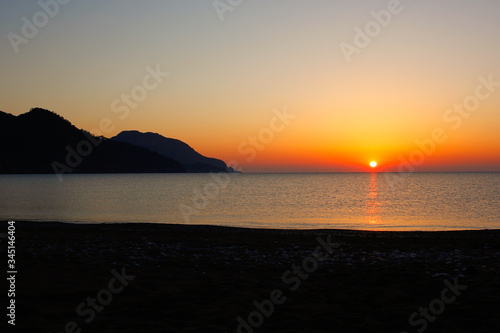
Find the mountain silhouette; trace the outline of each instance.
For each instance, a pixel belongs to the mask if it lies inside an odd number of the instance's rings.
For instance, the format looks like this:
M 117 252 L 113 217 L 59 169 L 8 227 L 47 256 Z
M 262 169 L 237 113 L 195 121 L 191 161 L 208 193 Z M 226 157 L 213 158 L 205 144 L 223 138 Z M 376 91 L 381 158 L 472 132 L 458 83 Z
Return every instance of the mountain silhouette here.
M 144 133 L 134 130 L 123 131 L 111 139 L 116 141 L 129 143 L 141 147 L 143 147 L 179 162 L 183 165 L 187 172 L 234 172 L 234 170 L 226 165 L 222 160 L 206 157 L 200 154 L 187 144 L 179 140 L 165 137 L 159 134 L 150 132 Z
M 0 111 L 0 173 L 7 174 L 32 174 L 53 173 L 59 174 L 72 173 L 156 173 L 185 172 L 184 167 L 178 162 L 147 149 L 126 143 L 95 136 L 74 126 L 67 120 L 51 111 L 40 108 L 33 108 L 29 112 L 16 116 Z

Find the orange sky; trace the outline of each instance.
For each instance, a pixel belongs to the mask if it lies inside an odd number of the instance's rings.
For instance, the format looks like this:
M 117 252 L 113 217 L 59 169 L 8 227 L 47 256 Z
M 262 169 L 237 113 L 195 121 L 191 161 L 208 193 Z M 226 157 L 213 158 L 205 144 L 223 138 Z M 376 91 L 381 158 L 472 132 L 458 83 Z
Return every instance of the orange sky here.
M 343 42 L 356 46 L 356 26 L 361 29 L 374 20 L 373 12 L 388 11 L 388 1 L 318 1 L 313 4 L 302 1 L 248 1 L 223 15 L 223 22 L 210 2 L 93 1 L 71 2 L 16 51 L 7 37 L 1 40 L 2 78 L 0 93 L 1 110 L 18 115 L 37 105 L 59 113 L 78 127 L 93 131 L 102 119 L 111 119 L 114 129 L 104 135 L 109 137 L 130 129 L 154 132 L 184 141 L 204 155 L 238 162 L 245 172 L 307 172 L 372 171 L 367 164 L 373 159 L 379 163 L 378 171 L 397 171 L 410 157 L 419 158 L 417 140 L 429 140 L 437 127 L 447 136 L 419 165 L 412 164 L 416 171 L 500 171 L 500 83 L 484 87 L 484 81 L 500 82 L 500 4 L 495 0 L 401 1 L 401 11 L 391 15 L 391 21 L 348 61 L 341 47 Z M 40 8 L 35 1 L 21 5 L 0 4 L 0 30 L 22 35 L 23 17 L 31 18 Z M 276 115 L 273 110 L 285 110 L 294 117 L 278 131 L 266 130 Z M 478 90 L 481 98 L 469 117 L 447 112 L 456 104 L 473 103 Z M 150 88 L 132 109 L 123 100 L 123 96 L 139 92 L 146 85 Z M 149 73 L 157 68 L 168 73 L 156 81 Z M 259 150 L 249 142 L 261 133 L 265 142 L 258 141 Z M 117 111 L 117 106 L 128 108 L 127 116 Z

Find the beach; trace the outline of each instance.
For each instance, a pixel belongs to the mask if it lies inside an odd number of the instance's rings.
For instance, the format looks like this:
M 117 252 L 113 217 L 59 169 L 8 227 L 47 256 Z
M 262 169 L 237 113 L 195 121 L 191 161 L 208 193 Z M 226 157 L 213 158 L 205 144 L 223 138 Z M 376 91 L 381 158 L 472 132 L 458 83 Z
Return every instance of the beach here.
M 500 230 L 420 232 L 390 232 L 339 230 L 285 230 L 251 229 L 209 226 L 145 224 L 79 224 L 16 221 L 16 238 L 17 277 L 16 286 L 16 332 L 403 332 L 500 332 Z M 7 230 L 7 222 L 1 222 L 2 230 Z

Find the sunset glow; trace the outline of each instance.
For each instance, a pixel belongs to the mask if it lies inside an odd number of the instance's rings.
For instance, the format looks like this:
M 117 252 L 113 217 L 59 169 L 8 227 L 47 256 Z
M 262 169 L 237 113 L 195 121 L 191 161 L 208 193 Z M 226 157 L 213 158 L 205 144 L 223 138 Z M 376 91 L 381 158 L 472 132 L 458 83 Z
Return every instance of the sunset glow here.
M 500 44 L 492 42 L 500 39 L 499 5 L 497 1 L 405 1 L 377 35 L 358 35 L 370 21 L 376 22 L 371 13 L 386 10 L 388 1 L 324 1 L 319 3 L 278 1 L 249 1 L 224 13 L 223 21 L 210 2 L 116 2 L 75 2 L 61 7 L 58 14 L 34 36 L 14 47 L 8 38 L 3 38 L 1 52 L 3 70 L 0 96 L 2 111 L 18 115 L 41 106 L 63 116 L 79 128 L 110 138 L 125 129 L 152 132 L 184 141 L 204 155 L 237 162 L 244 172 L 367 172 L 366 157 L 377 151 L 378 171 L 500 171 L 499 105 L 500 101 Z M 1 4 L 0 30 L 22 35 L 24 17 L 30 19 L 40 8 L 35 0 L 20 6 Z M 349 56 L 344 52 L 347 44 L 358 49 Z M 277 111 L 285 110 L 289 117 L 275 119 Z M 102 131 L 99 124 L 104 120 L 112 124 Z
M 317 0 L 188 0 L 21 0 L 0 2 L 0 237 L 6 239 L 9 290 L 6 322 L 24 332 L 221 332 L 393 332 L 422 331 L 500 332 L 499 272 L 500 266 L 500 0 Z

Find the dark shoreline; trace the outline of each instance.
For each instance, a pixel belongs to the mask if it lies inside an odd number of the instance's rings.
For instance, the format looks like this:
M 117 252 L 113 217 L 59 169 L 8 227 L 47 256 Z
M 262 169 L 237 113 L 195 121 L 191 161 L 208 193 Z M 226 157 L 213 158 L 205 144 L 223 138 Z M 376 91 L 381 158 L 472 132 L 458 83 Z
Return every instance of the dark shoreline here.
M 500 233 L 500 229 L 466 229 L 434 230 L 406 230 L 408 231 L 378 230 L 346 229 L 325 229 L 319 228 L 305 229 L 281 228 L 283 229 L 271 228 L 263 228 L 241 227 L 217 225 L 199 224 L 180 224 L 144 222 L 79 222 L 57 221 L 38 221 L 14 220 L 18 223 L 29 224 L 31 227 L 36 229 L 38 225 L 43 224 L 42 229 L 46 229 L 48 225 L 54 226 L 59 229 L 64 228 L 72 229 L 72 226 L 80 227 L 91 226 L 98 226 L 101 231 L 103 226 L 126 226 L 130 229 L 149 231 L 174 229 L 172 230 L 176 231 L 196 229 L 207 231 L 223 231 L 224 229 L 242 232 L 284 233 L 305 233 L 332 232 L 349 234 L 356 233 L 381 233 L 404 234 L 410 233 L 415 234 L 438 233 L 466 233 L 485 232 Z M 0 225 L 6 225 L 9 220 L 1 220 Z
M 269 298 L 270 292 L 278 288 L 284 292 L 287 301 L 275 307 L 274 312 L 255 332 L 398 332 L 403 331 L 414 332 L 422 326 L 411 326 L 407 320 L 411 314 L 440 296 L 445 281 L 457 280 L 468 288 L 433 321 L 428 323 L 427 332 L 485 332 L 500 331 L 500 320 L 497 315 L 500 308 L 500 230 L 440 231 L 401 231 L 251 229 L 209 226 L 142 224 L 80 224 L 17 221 L 16 226 L 16 258 L 18 269 L 16 301 L 18 305 L 16 331 L 29 332 L 62 332 L 67 322 L 74 321 L 83 332 L 237 332 L 238 317 L 246 318 L 256 309 L 253 301 L 261 302 Z M 136 278 L 88 323 L 75 310 L 77 306 L 100 291 L 112 277 L 112 269 L 119 272 L 123 268 Z M 283 273 L 312 256 L 319 238 L 326 240 L 330 235 L 332 242 L 340 245 L 294 291 L 282 280 Z M 0 222 L 0 233 L 6 233 L 8 223 Z

